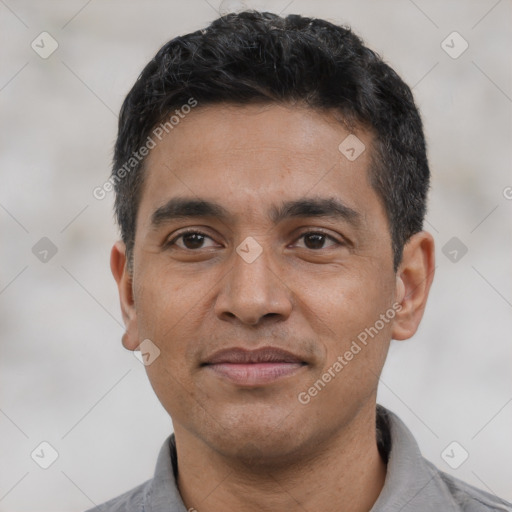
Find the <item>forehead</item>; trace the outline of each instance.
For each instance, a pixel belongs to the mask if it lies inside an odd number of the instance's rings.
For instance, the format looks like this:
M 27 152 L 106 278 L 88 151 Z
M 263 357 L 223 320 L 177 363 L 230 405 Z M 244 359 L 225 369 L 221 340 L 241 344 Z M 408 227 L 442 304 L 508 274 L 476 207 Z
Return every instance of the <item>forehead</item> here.
M 179 119 L 173 115 L 173 125 L 168 124 L 164 132 L 160 129 L 161 134 L 147 160 L 149 166 L 171 147 L 175 156 L 185 161 L 198 160 L 203 154 L 189 152 L 193 149 L 202 150 L 223 158 L 229 153 L 241 152 L 240 158 L 257 158 L 260 153 L 264 159 L 273 149 L 277 155 L 285 159 L 291 155 L 290 151 L 302 158 L 308 158 L 316 161 L 320 155 L 335 163 L 341 155 L 339 145 L 351 133 L 345 126 L 341 118 L 336 118 L 333 110 L 324 112 L 301 106 L 274 104 L 252 104 L 240 106 L 222 103 L 197 107 Z M 371 140 L 370 132 L 358 126 L 355 132 L 360 139 Z M 179 148 L 184 145 L 183 152 Z
M 363 129 L 351 132 L 332 115 L 307 108 L 276 105 L 260 105 L 238 106 L 223 104 L 204 107 L 200 106 L 185 116 L 157 142 L 145 161 L 145 177 L 138 217 L 149 223 L 155 209 L 168 202 L 170 198 L 182 196 L 204 198 L 224 203 L 227 209 L 237 210 L 245 216 L 266 215 L 271 207 L 285 200 L 295 200 L 309 196 L 324 197 L 338 197 L 349 207 L 356 209 L 356 203 L 362 201 L 367 208 L 378 199 L 369 185 L 368 174 L 370 159 L 371 134 Z M 346 154 L 347 144 L 355 150 Z

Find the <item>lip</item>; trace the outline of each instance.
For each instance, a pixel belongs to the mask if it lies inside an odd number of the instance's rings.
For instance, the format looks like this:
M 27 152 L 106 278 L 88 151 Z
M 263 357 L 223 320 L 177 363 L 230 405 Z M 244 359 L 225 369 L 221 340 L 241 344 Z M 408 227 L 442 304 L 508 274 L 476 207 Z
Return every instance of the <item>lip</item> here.
M 249 350 L 241 348 L 232 348 L 219 351 L 213 354 L 202 366 L 237 385 L 242 386 L 257 386 L 271 383 L 294 374 L 304 367 L 307 363 L 298 356 L 287 351 L 272 347 L 263 347 L 255 350 Z

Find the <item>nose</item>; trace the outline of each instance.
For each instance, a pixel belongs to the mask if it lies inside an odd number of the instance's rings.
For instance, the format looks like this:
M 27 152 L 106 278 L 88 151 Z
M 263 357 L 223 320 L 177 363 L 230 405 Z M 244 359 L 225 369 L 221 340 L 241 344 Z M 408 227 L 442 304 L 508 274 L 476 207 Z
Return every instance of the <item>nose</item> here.
M 247 261 L 237 253 L 233 253 L 233 266 L 224 277 L 215 304 L 215 313 L 221 320 L 232 320 L 236 319 L 240 322 L 247 325 L 256 326 L 266 318 L 285 320 L 290 315 L 292 310 L 291 291 L 288 284 L 284 282 L 284 276 L 280 273 L 278 265 L 271 265 L 271 258 L 270 249 L 265 248 L 259 256 L 252 262 Z

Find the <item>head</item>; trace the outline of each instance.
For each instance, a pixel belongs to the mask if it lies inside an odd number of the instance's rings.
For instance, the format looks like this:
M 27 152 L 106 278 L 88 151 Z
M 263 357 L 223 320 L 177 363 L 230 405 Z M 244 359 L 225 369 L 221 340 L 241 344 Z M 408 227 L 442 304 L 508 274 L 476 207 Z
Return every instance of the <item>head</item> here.
M 172 416 L 176 431 L 183 429 L 222 454 L 246 453 L 250 441 L 282 458 L 325 440 L 375 400 L 377 384 L 391 338 L 405 339 L 413 335 L 421 319 L 433 275 L 433 239 L 422 228 L 429 182 L 429 172 L 421 120 L 408 85 L 350 30 L 325 21 L 292 15 L 284 18 L 268 13 L 245 12 L 221 17 L 205 29 L 174 39 L 162 47 L 143 71 L 122 105 L 111 180 L 116 190 L 115 210 L 123 239 L 113 247 L 111 264 L 119 289 L 126 332 L 122 343 L 132 351 L 148 338 L 160 354 L 147 368 L 150 381 L 164 407 Z M 299 363 L 281 378 L 267 382 L 236 382 L 212 367 L 217 353 L 226 349 L 253 350 L 268 347 L 286 351 Z

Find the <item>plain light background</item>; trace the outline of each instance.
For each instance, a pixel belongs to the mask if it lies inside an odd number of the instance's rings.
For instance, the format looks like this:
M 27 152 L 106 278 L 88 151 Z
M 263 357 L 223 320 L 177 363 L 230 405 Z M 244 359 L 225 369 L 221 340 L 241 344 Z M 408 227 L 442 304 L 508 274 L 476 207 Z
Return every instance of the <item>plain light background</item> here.
M 437 273 L 422 324 L 414 339 L 393 343 L 380 385 L 379 402 L 397 413 L 414 433 L 425 456 L 443 470 L 497 495 L 512 501 L 512 350 L 511 343 L 512 314 L 511 229 L 512 199 L 512 89 L 511 84 L 512 2 L 504 0 L 457 1 L 391 0 L 222 2 L 218 0 L 158 1 L 32 1 L 0 0 L 0 103 L 1 107 L 0 176 L 0 512 L 80 511 L 111 498 L 151 478 L 159 449 L 173 425 L 151 389 L 142 364 L 120 344 L 123 331 L 116 287 L 109 268 L 109 251 L 117 236 L 112 213 L 112 193 L 100 202 L 91 193 L 108 178 L 120 104 L 141 70 L 165 41 L 204 26 L 223 12 L 245 6 L 277 12 L 310 15 L 349 25 L 386 59 L 412 88 L 423 115 L 433 179 L 426 227 L 436 238 Z M 59 457 L 48 469 L 42 469 L 31 456 L 44 440 L 54 447 Z M 30 46 L 45 30 L 59 43 L 56 51 L 44 60 Z M 453 470 L 440 455 L 451 442 L 457 441 L 456 458 L 467 450 L 469 458 Z M 46 236 L 58 251 L 45 262 L 33 245 Z M 449 45 L 460 50 L 467 41 L 468 48 L 456 59 L 441 47 L 446 37 Z M 456 236 L 457 262 L 443 247 Z

